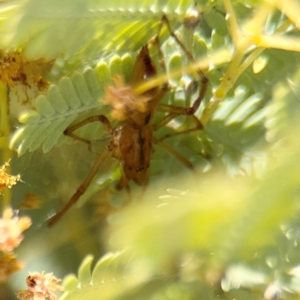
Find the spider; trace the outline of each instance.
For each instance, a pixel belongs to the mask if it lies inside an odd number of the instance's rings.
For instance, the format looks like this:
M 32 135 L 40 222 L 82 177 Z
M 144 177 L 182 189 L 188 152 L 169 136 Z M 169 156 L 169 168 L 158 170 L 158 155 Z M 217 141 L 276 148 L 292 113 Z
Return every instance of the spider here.
M 169 90 L 169 86 L 167 82 L 160 86 L 155 87 L 141 94 L 135 93 L 134 88 L 145 81 L 151 79 L 157 75 L 156 67 L 149 53 L 148 44 L 143 46 L 138 55 L 134 64 L 131 78 L 129 82 L 129 86 L 125 86 L 120 77 L 114 78 L 115 87 L 107 87 L 106 96 L 104 103 L 111 105 L 112 109 L 111 113 L 113 118 L 120 121 L 121 126 L 114 128 L 106 116 L 102 115 L 91 116 L 68 128 L 64 132 L 64 134 L 75 139 L 90 145 L 90 141 L 77 136 L 74 132 L 79 128 L 91 122 L 100 122 L 111 136 L 111 140 L 106 149 L 101 153 L 84 181 L 79 187 L 64 207 L 55 215 L 49 221 L 48 226 L 52 226 L 74 205 L 87 189 L 104 160 L 109 154 L 120 162 L 121 172 L 121 177 L 116 186 L 117 190 L 125 188 L 130 196 L 129 182 L 133 181 L 137 184 L 144 187 L 147 185 L 149 177 L 149 167 L 153 150 L 153 144 L 156 144 L 172 155 L 188 168 L 193 169 L 192 163 L 175 150 L 163 143 L 163 139 L 179 134 L 204 129 L 199 119 L 194 115 L 198 108 L 206 92 L 208 80 L 201 70 L 197 72 L 200 79 L 200 87 L 198 96 L 191 107 L 181 107 L 163 104 L 159 104 L 160 101 Z M 160 139 L 156 139 L 153 135 L 154 131 L 164 126 L 179 115 L 183 115 L 190 116 L 194 123 L 194 127 L 182 131 L 167 135 Z M 163 54 L 160 45 L 160 34 L 163 26 L 165 25 L 172 36 L 191 62 L 194 62 L 194 58 L 177 36 L 173 31 L 167 17 L 163 16 L 159 24 L 158 33 L 150 42 L 157 46 L 160 65 L 164 72 L 166 71 Z M 167 114 L 156 125 L 150 124 L 157 109 Z M 188 27 L 192 24 L 197 25 L 194 19 L 189 19 Z

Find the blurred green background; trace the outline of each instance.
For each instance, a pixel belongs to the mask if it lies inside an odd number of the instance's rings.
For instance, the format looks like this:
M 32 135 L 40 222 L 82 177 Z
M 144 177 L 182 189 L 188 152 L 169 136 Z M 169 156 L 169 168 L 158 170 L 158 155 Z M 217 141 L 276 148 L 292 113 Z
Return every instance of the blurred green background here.
M 19 215 L 30 215 L 33 223 L 15 254 L 26 264 L 25 268 L 0 285 L 0 299 L 15 299 L 14 292 L 26 289 L 25 280 L 29 272 L 53 272 L 56 277 L 63 278 L 65 291 L 61 299 L 299 299 L 299 173 L 300 169 L 298 133 L 299 127 L 299 23 L 300 6 L 297 1 L 191 1 L 184 0 L 156 1 L 82 1 L 17 0 L 0 2 L 1 62 L 1 79 L 4 83 L 1 92 L 1 151 L 3 164 L 10 157 L 12 174 L 21 174 L 22 181 L 3 197 L 3 203 L 9 199 L 13 208 L 19 210 Z M 111 158 L 105 160 L 89 189 L 75 206 L 52 228 L 47 228 L 47 221 L 73 194 L 111 139 L 99 124 L 91 124 L 80 130 L 81 136 L 92 140 L 92 149 L 63 135 L 65 129 L 88 116 L 99 114 L 109 115 L 109 107 L 102 105 L 105 89 L 116 75 L 122 75 L 128 82 L 137 53 L 158 31 L 159 22 L 165 13 L 179 38 L 194 56 L 194 63 L 189 60 L 165 28 L 161 31 L 162 49 L 171 88 L 161 103 L 189 107 L 199 93 L 199 75 L 184 68 L 191 67 L 197 70 L 201 66 L 209 81 L 204 100 L 196 115 L 204 124 L 204 130 L 173 137 L 163 141 L 191 162 L 196 170 L 196 176 L 171 155 L 155 145 L 151 161 L 149 184 L 143 198 L 141 188 L 130 183 L 134 201 L 127 205 L 122 205 L 127 196 L 125 191 L 116 191 L 114 187 L 120 176 L 120 163 Z M 190 117 L 182 116 L 154 133 L 157 138 L 191 127 Z M 14 77 L 7 70 L 7 57 L 14 51 L 21 52 L 23 77 Z M 38 209 L 25 210 L 20 206 L 29 195 L 38 201 Z M 158 75 L 165 75 L 159 67 L 157 47 L 151 47 L 150 54 L 157 65 Z M 195 28 L 185 21 L 192 15 L 201 16 L 201 24 Z M 49 84 L 43 90 L 39 87 L 41 74 Z M 164 113 L 157 111 L 153 121 L 154 125 L 163 117 Z M 187 89 L 187 82 L 197 82 L 196 89 Z M 174 78 L 173 72 L 179 70 L 181 75 Z M 157 85 L 164 83 L 161 77 Z

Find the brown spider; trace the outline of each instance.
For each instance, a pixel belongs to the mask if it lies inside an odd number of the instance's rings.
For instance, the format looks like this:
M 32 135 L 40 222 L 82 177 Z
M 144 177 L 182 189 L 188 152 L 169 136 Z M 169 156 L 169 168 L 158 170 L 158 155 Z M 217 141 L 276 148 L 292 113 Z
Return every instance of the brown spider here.
M 193 169 L 193 165 L 183 156 L 162 142 L 164 138 L 179 134 L 203 129 L 201 122 L 194 114 L 198 109 L 206 91 L 208 80 L 200 69 L 198 72 L 201 83 L 200 91 L 198 97 L 190 108 L 162 104 L 159 103 L 169 89 L 168 83 L 164 83 L 162 86 L 153 88 L 141 94 L 135 93 L 134 88 L 146 80 L 153 78 L 157 74 L 155 65 L 149 54 L 148 45 L 145 45 L 140 51 L 136 59 L 133 69 L 132 75 L 128 86 L 123 85 L 122 78 L 115 78 L 114 80 L 116 87 L 109 87 L 106 92 L 106 96 L 104 103 L 112 105 L 112 117 L 121 121 L 121 126 L 114 128 L 111 124 L 107 117 L 103 115 L 92 116 L 65 130 L 66 135 L 90 145 L 90 141 L 77 136 L 73 132 L 79 128 L 91 122 L 101 122 L 106 130 L 111 134 L 112 138 L 105 151 L 103 151 L 96 161 L 87 177 L 61 211 L 60 211 L 50 219 L 48 226 L 52 226 L 68 211 L 71 206 L 75 204 L 88 187 L 101 165 L 106 156 L 110 153 L 113 158 L 119 160 L 121 167 L 121 178 L 115 187 L 119 190 L 125 188 L 130 195 L 129 183 L 132 179 L 137 184 L 145 187 L 147 185 L 149 176 L 148 171 L 151 159 L 153 143 L 161 147 L 175 157 L 188 168 Z M 192 128 L 166 136 L 158 140 L 154 137 L 153 132 L 168 123 L 179 115 L 189 115 L 195 124 Z M 158 35 L 151 41 L 158 46 L 159 57 L 161 65 L 164 71 L 166 70 L 162 52 L 160 46 L 159 36 L 163 25 L 166 25 L 171 35 L 186 54 L 190 61 L 194 63 L 194 58 L 174 33 L 166 16 L 163 16 L 159 26 Z M 156 109 L 167 113 L 158 124 L 154 125 L 151 124 Z

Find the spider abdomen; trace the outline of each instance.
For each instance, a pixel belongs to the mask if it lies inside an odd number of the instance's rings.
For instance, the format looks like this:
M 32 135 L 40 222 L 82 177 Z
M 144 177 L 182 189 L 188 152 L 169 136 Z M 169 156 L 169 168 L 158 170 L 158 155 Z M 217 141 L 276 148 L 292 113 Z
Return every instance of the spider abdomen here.
M 127 123 L 113 131 L 113 138 L 107 149 L 111 152 L 113 157 L 121 161 L 122 177 L 117 185 L 117 189 L 121 189 L 126 186 L 131 179 L 140 185 L 146 184 L 148 179 L 148 169 L 150 164 L 152 152 L 153 129 L 151 125 L 147 125 L 141 128 L 136 129 L 131 124 Z

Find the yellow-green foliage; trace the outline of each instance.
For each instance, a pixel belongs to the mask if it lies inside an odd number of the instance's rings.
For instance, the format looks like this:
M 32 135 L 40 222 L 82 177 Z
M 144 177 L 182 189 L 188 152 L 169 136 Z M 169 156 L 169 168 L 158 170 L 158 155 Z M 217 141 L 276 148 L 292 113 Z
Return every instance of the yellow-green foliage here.
M 141 1 L 65 0 L 1 1 L 0 18 L 1 75 L 9 86 L 1 85 L 1 132 L 0 143 L 5 161 L 10 155 L 8 145 L 19 154 L 11 161 L 16 174 L 23 172 L 24 186 L 16 187 L 12 203 L 16 208 L 26 193 L 34 193 L 44 201 L 43 209 L 34 216 L 36 224 L 43 224 L 56 205 L 53 200 L 67 200 L 86 176 L 98 153 L 108 144 L 107 135 L 101 124 L 90 124 L 79 130 L 79 135 L 94 142 L 91 150 L 63 135 L 65 129 L 88 116 L 99 114 L 109 115 L 109 108 L 103 104 L 106 89 L 119 74 L 128 84 L 137 52 L 148 43 L 159 74 L 149 81 L 134 88 L 138 94 L 169 81 L 170 90 L 161 103 L 188 107 L 196 99 L 201 85 L 197 71 L 202 70 L 209 80 L 203 102 L 196 114 L 204 126 L 204 130 L 174 137 L 163 142 L 192 162 L 196 170 L 196 176 L 187 172 L 175 158 L 156 146 L 151 162 L 149 187 L 140 201 L 141 191 L 132 189 L 134 201 L 126 207 L 106 208 L 118 211 L 108 217 L 105 209 L 101 210 L 108 222 L 104 231 L 103 219 L 96 220 L 94 213 L 100 211 L 99 202 L 117 205 L 126 198 L 125 193 L 109 192 L 120 176 L 119 165 L 112 159 L 105 161 L 91 187 L 83 197 L 84 201 L 100 191 L 93 205 L 71 210 L 63 221 L 51 230 L 36 225 L 20 251 L 29 267 L 44 269 L 45 257 L 51 259 L 50 272 L 65 274 L 78 269 L 77 265 L 85 257 L 77 275 L 68 275 L 64 281 L 65 292 L 60 299 L 254 299 L 299 298 L 299 221 L 299 177 L 300 171 L 299 116 L 300 6 L 295 0 L 229 1 L 149 0 Z M 164 26 L 160 36 L 167 74 L 160 68 L 158 50 L 150 41 L 156 35 L 162 15 L 167 16 L 178 37 L 193 55 L 194 61 L 189 60 Z M 32 82 L 24 74 L 8 72 L 6 57 L 15 52 L 22 54 L 24 70 L 29 65 L 34 74 L 34 66 L 41 66 Z M 154 133 L 156 138 L 188 128 L 192 122 L 188 117 L 180 117 L 170 126 L 164 126 Z M 201 24 L 196 28 L 182 25 L 193 14 L 201 14 Z M 199 83 L 196 89 L 187 90 L 185 84 L 191 80 Z M 154 124 L 163 118 L 163 112 L 158 112 L 153 119 Z M 97 258 L 96 266 L 92 265 L 93 256 Z M 46 82 L 37 80 L 41 74 Z M 14 118 L 19 113 L 19 125 Z M 14 289 L 20 281 L 14 280 Z

